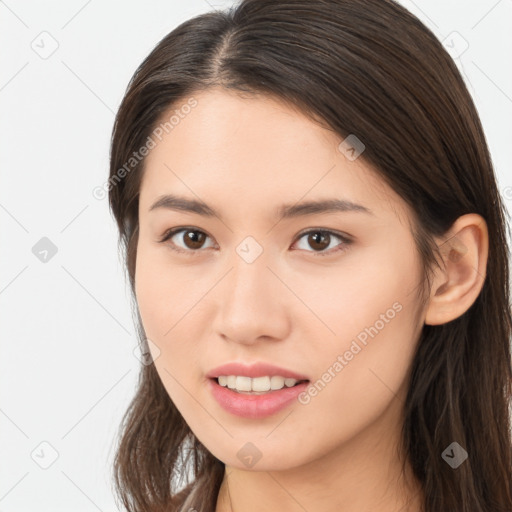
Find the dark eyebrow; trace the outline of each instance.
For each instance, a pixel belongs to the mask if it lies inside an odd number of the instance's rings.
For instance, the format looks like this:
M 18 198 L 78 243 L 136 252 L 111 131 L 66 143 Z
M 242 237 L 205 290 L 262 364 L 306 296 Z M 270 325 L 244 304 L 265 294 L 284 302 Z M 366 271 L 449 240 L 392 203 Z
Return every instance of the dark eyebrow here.
M 326 199 L 322 200 L 309 201 L 290 205 L 283 205 L 277 209 L 277 217 L 285 219 L 322 213 L 341 212 L 361 212 L 374 215 L 372 211 L 366 207 L 343 199 Z M 208 217 L 216 216 L 221 219 L 217 212 L 205 203 L 197 200 L 173 195 L 163 195 L 157 199 L 155 203 L 149 208 L 149 211 L 161 208 L 166 209 L 189 212 Z

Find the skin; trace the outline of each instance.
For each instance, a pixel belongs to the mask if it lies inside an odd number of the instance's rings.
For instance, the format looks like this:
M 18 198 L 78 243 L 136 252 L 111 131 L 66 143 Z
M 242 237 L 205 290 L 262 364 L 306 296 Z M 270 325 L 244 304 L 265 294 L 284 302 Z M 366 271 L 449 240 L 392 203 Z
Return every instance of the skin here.
M 428 303 L 420 303 L 417 293 L 421 277 L 420 262 L 409 226 L 411 210 L 361 157 L 351 161 L 337 147 L 343 139 L 280 101 L 267 97 L 246 98 L 216 87 L 193 95 L 199 103 L 149 153 L 140 192 L 139 211 L 140 230 L 137 250 L 136 295 L 143 324 L 157 370 L 168 393 L 195 435 L 227 467 L 215 511 L 356 512 L 420 511 L 421 490 L 407 467 L 403 476 L 397 450 L 408 372 L 423 324 L 442 324 L 460 316 L 477 298 L 484 280 L 489 241 L 485 221 L 475 213 L 460 217 L 446 236 L 438 240 L 446 265 L 435 273 Z M 366 345 L 306 404 L 296 402 L 275 414 L 257 421 L 232 415 L 221 408 L 208 390 L 206 372 L 223 363 L 265 361 L 305 374 L 316 383 L 365 328 L 374 325 L 396 302 L 402 307 Z M 321 213 L 284 220 L 276 216 L 279 205 L 325 198 L 344 198 L 369 208 L 373 214 L 358 212 Z M 148 210 L 161 195 L 170 193 L 203 201 L 218 212 L 220 218 L 164 209 Z M 191 227 L 206 235 L 202 244 L 188 245 L 182 231 L 163 243 L 157 241 L 173 227 Z M 264 251 L 253 263 L 246 262 L 235 250 L 248 235 L 254 238 Z M 236 455 L 250 441 L 262 455 L 250 469 Z M 323 250 L 302 232 L 307 228 L 334 231 Z M 352 243 L 344 245 L 335 232 L 351 236 Z M 173 243 L 189 253 L 174 252 Z

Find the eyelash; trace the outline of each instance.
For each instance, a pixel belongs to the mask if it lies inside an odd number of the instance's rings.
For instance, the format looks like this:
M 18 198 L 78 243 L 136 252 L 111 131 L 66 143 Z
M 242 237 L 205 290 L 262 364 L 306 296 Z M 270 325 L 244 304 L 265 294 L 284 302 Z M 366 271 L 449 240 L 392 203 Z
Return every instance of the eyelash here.
M 331 255 L 334 253 L 343 252 L 348 249 L 348 247 L 352 242 L 352 240 L 346 236 L 341 235 L 340 233 L 324 229 L 309 229 L 298 234 L 296 240 L 298 241 L 306 235 L 313 233 L 320 233 L 324 235 L 327 234 L 340 239 L 342 243 L 335 247 L 335 248 L 328 251 L 305 251 L 308 252 L 312 252 L 315 256 L 319 256 L 321 257 Z M 164 243 L 178 233 L 190 231 L 204 234 L 209 237 L 208 234 L 201 230 L 190 227 L 182 227 L 180 228 L 173 228 L 166 231 L 158 241 L 160 243 Z M 190 256 L 197 256 L 203 249 L 182 249 L 173 243 L 168 246 L 173 250 L 179 253 L 184 253 Z

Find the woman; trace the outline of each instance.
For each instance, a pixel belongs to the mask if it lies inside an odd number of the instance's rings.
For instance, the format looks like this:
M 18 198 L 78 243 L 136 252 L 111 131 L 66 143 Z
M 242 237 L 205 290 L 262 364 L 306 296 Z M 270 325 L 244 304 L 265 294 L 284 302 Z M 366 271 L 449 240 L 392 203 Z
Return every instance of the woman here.
M 125 508 L 131 511 L 189 510 L 227 512 L 266 510 L 492 512 L 512 510 L 510 416 L 511 378 L 508 250 L 503 206 L 477 111 L 456 67 L 434 35 L 404 8 L 388 0 L 245 0 L 228 12 L 211 12 L 186 21 L 163 39 L 135 72 L 117 115 L 112 139 L 109 190 L 110 205 L 118 225 L 143 349 L 152 357 L 142 366 L 138 390 L 124 418 L 114 467 L 116 488 Z

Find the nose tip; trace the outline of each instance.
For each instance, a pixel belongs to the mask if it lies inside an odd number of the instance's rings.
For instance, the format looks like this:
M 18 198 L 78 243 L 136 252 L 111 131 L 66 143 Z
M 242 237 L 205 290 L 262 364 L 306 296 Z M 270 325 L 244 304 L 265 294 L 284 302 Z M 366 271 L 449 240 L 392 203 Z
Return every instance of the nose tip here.
M 283 297 L 277 290 L 279 282 L 262 259 L 257 258 L 252 263 L 248 263 L 241 257 L 219 287 L 215 326 L 217 333 L 224 339 L 246 344 L 250 344 L 262 339 L 280 339 L 286 336 L 289 329 L 289 323 Z M 247 241 L 249 252 L 253 251 L 255 246 L 251 246 L 252 241 Z

